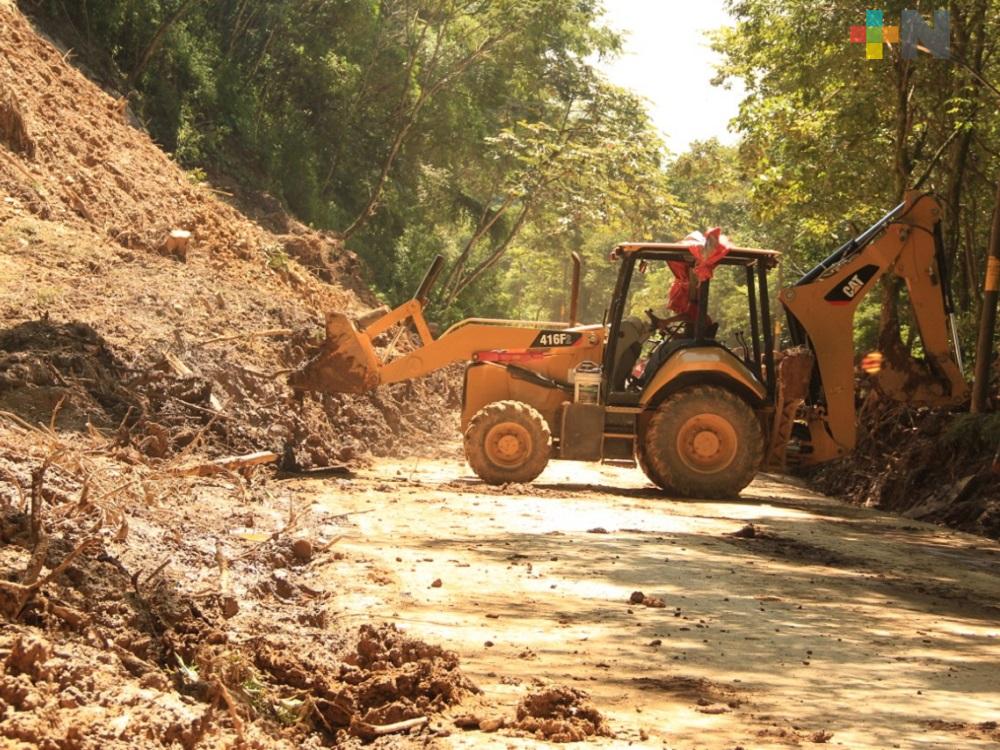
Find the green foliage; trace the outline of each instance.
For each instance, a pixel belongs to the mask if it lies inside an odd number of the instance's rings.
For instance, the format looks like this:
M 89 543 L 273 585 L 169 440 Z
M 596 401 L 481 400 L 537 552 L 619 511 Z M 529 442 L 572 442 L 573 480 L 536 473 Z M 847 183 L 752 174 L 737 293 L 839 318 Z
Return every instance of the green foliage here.
M 601 24 L 601 0 L 89 0 L 84 3 L 40 0 L 38 10 L 57 22 L 68 43 L 115 86 L 129 90 L 135 110 L 157 140 L 197 177 L 216 170 L 279 197 L 303 222 L 349 234 L 349 244 L 368 262 L 378 294 L 392 304 L 409 297 L 436 253 L 449 259 L 430 311 L 440 324 L 468 315 L 509 315 L 539 320 L 566 317 L 571 251 L 584 257 L 583 321 L 601 320 L 618 270 L 607 259 L 613 245 L 624 240 L 673 240 L 718 224 L 738 244 L 772 247 L 785 253 L 771 295 L 880 216 L 920 176 L 944 197 L 946 246 L 967 346 L 971 339 L 996 174 L 1000 171 L 1000 124 L 994 116 L 998 99 L 965 68 L 990 81 L 1000 80 L 1000 59 L 990 47 L 1000 24 L 1000 7 L 986 0 L 955 0 L 951 3 L 953 60 L 902 61 L 897 45 L 883 61 L 870 61 L 846 39 L 848 25 L 862 22 L 864 7 L 850 0 L 728 0 L 735 26 L 715 33 L 720 85 L 739 78 L 748 91 L 734 124 L 742 136 L 738 147 L 707 140 L 670 159 L 639 98 L 604 81 L 592 63 L 619 50 L 621 40 Z M 713 312 L 726 320 L 746 307 L 743 281 L 720 278 L 712 291 Z M 872 294 L 858 312 L 857 347 L 874 346 L 879 309 Z M 663 302 L 669 280 L 653 272 L 638 285 L 638 302 Z M 894 0 L 883 8 L 891 20 L 908 4 Z M 286 260 L 273 253 L 268 262 L 279 271 Z
M 899 45 L 885 46 L 885 60 L 866 60 L 862 46 L 847 42 L 848 25 L 864 23 L 864 7 L 848 0 L 728 0 L 737 24 L 714 35 L 714 45 L 721 57 L 717 83 L 740 79 L 748 90 L 735 123 L 742 136 L 738 155 L 748 201 L 746 213 L 731 214 L 746 222 L 757 241 L 785 252 L 783 273 L 790 281 L 794 270 L 806 270 L 848 238 L 857 234 L 899 201 L 904 190 L 926 175 L 922 188 L 937 191 L 944 206 L 944 240 L 965 338 L 969 340 L 988 233 L 996 175 L 1000 166 L 1000 125 L 994 116 L 999 97 L 980 81 L 1000 81 L 1000 60 L 988 52 L 1000 24 L 1000 8 L 986 0 L 957 0 L 947 5 L 951 13 L 952 60 L 941 60 L 922 54 L 914 61 L 902 60 Z M 869 302 L 859 313 L 858 342 L 873 344 L 878 312 Z M 902 9 L 914 4 L 894 1 L 883 5 L 887 21 L 898 20 Z
M 290 258 L 284 248 L 276 245 L 265 248 L 269 268 L 276 271 L 282 272 L 287 270 Z

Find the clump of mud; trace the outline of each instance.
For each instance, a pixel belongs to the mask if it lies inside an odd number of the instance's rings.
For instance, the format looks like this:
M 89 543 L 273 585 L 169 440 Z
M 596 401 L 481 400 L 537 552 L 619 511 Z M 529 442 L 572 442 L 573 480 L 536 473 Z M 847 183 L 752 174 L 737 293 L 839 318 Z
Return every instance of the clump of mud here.
M 56 429 L 80 432 L 92 427 L 116 431 L 121 444 L 131 444 L 148 457 L 163 458 L 185 447 L 212 422 L 212 387 L 208 381 L 194 374 L 179 375 L 169 371 L 164 358 L 128 366 L 93 327 L 83 322 L 58 322 L 43 319 L 24 322 L 0 331 L 0 410 L 15 414 L 30 425 L 49 425 Z M 221 426 L 212 434 L 225 436 Z
M 323 722 L 339 734 L 367 737 L 373 728 L 437 714 L 480 690 L 461 672 L 457 655 L 450 651 L 409 638 L 394 625 L 362 625 L 348 646 L 337 653 L 321 648 L 292 650 L 272 639 L 262 639 L 253 646 L 255 664 L 271 681 L 295 688 L 309 691 Z
M 124 418 L 129 408 L 137 406 L 137 402 L 121 385 L 125 368 L 93 328 L 83 323 L 57 323 L 46 320 L 34 320 L 0 331 L 0 409 L 16 413 L 29 422 L 49 422 L 56 413 L 56 426 L 80 429 L 89 421 L 102 426 Z
M 516 712 L 516 720 L 512 727 L 533 735 L 538 739 L 553 742 L 569 742 L 582 741 L 595 736 L 613 736 L 602 715 L 591 702 L 586 692 L 566 687 L 553 687 L 526 695 L 519 703 Z

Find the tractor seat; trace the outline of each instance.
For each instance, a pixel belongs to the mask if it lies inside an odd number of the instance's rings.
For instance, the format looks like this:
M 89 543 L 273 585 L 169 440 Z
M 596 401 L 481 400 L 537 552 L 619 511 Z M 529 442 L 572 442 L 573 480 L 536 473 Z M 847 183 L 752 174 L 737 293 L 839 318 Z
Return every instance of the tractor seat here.
M 690 347 L 699 342 L 692 338 L 676 338 L 664 340 L 651 353 L 642 374 L 637 383 L 639 389 L 644 389 L 649 383 L 660 368 L 673 354 L 681 349 Z M 714 343 L 719 324 L 713 321 L 706 329 L 704 339 Z

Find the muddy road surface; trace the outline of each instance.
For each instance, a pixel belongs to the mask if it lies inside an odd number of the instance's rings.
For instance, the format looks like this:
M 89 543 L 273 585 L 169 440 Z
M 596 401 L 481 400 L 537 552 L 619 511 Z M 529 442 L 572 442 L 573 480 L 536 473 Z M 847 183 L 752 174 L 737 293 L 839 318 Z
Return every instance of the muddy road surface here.
M 720 750 L 829 746 L 852 748 L 1000 748 L 1000 547 L 994 542 L 840 503 L 775 477 L 762 476 L 736 501 L 680 501 L 659 496 L 636 470 L 556 462 L 531 486 L 490 487 L 479 483 L 460 459 L 387 462 L 350 480 L 301 481 L 301 491 L 314 497 L 313 510 L 338 528 L 343 564 L 316 585 L 337 586 L 339 617 L 344 623 L 383 620 L 459 653 L 465 671 L 484 690 L 483 701 L 508 715 L 521 696 L 541 684 L 574 687 L 588 692 L 616 736 L 590 740 L 591 745 Z M 443 741 L 453 747 L 534 747 L 539 742 L 498 732 L 456 732 Z

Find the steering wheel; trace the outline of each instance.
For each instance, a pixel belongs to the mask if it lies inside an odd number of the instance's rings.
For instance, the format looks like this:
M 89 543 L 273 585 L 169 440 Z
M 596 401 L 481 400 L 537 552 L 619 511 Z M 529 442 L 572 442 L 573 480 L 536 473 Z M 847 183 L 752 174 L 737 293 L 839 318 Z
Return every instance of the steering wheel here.
M 663 341 L 669 341 L 682 336 L 688 322 L 680 315 L 665 319 L 657 317 L 651 308 L 644 311 L 650 320 L 655 332 L 661 332 Z

